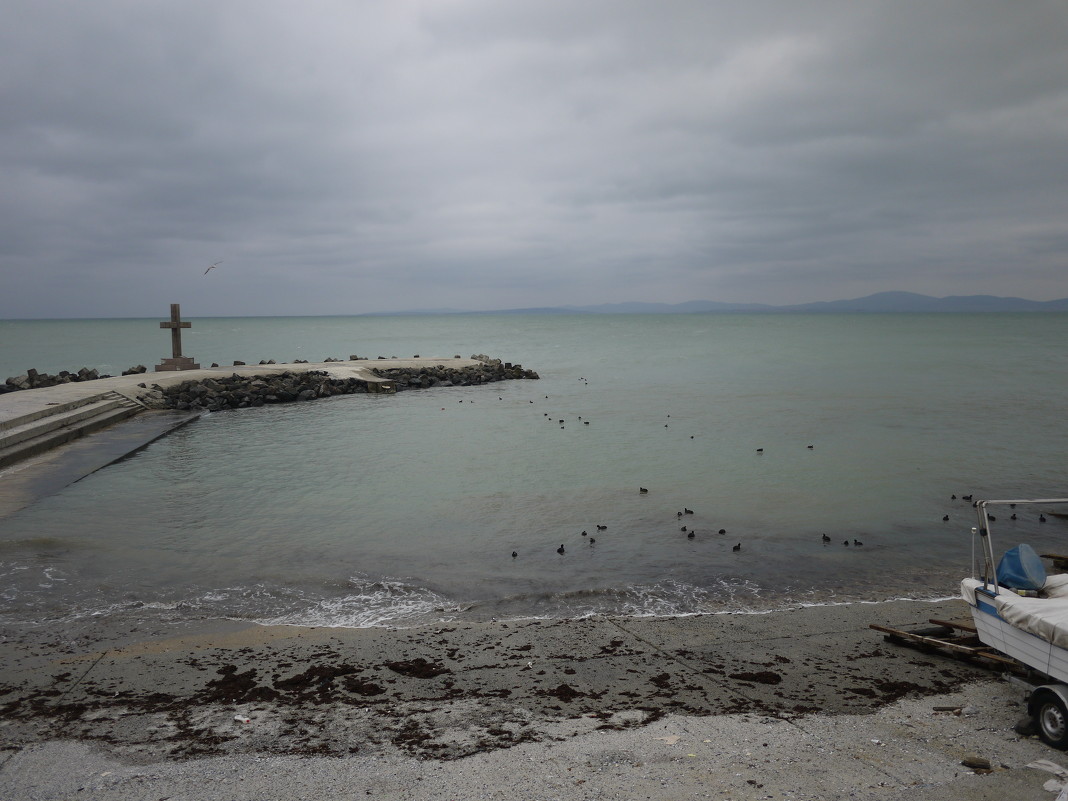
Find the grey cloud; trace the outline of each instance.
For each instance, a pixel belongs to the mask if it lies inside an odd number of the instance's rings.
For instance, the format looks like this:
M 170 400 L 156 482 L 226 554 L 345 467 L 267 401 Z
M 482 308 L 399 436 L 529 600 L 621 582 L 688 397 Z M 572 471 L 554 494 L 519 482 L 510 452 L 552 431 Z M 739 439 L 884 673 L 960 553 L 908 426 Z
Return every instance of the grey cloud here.
M 187 314 L 353 313 L 425 306 L 487 308 L 632 300 L 802 302 L 893 289 L 940 294 L 1011 294 L 1043 299 L 1064 296 L 1068 105 L 1068 13 L 1060 3 L 1037 1 L 1024 7 L 984 0 L 939 3 L 647 2 L 315 2 L 298 7 L 283 2 L 16 2 L 0 28 L 0 71 L 5 112 L 0 121 L 0 263 L 4 276 L 0 316 L 151 315 L 179 300 Z M 202 268 L 221 258 L 225 264 L 205 279 Z

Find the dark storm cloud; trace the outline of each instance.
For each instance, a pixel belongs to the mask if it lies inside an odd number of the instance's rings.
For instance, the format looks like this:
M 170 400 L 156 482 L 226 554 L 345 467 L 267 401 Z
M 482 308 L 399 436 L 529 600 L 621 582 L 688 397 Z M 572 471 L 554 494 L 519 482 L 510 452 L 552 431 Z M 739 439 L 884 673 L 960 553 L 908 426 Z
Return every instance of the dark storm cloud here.
M 1045 299 L 1065 296 L 1068 156 L 1068 12 L 1061 2 L 1009 3 L 960 0 L 937 4 L 748 2 L 388 2 L 14 2 L 1 11 L 0 256 L 3 272 L 0 316 L 155 315 L 175 301 L 190 315 L 337 313 L 428 307 L 496 308 L 643 299 L 677 302 L 695 298 L 780 303 L 847 297 L 893 288 L 936 294 L 1003 294 Z

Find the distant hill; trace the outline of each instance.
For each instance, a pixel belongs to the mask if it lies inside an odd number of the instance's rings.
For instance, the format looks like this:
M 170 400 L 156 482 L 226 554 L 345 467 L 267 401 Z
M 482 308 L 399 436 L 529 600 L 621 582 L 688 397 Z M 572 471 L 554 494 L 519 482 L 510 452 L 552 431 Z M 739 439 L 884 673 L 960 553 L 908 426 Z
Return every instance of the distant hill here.
M 778 307 L 779 311 L 833 312 L 996 312 L 1068 311 L 1068 299 L 1041 302 L 1012 297 L 1001 297 L 985 295 L 961 296 L 952 296 L 937 298 L 909 292 L 883 292 L 857 299 L 825 302 Z
M 637 302 L 577 306 L 522 308 L 475 312 L 451 309 L 396 312 L 378 314 L 514 314 L 684 314 L 707 313 L 915 313 L 923 312 L 944 313 L 1011 312 L 1068 312 L 1068 298 L 1050 301 L 1033 301 L 1020 298 L 980 295 L 937 298 L 909 292 L 888 291 L 850 300 L 827 301 L 785 306 L 751 303 L 727 303 L 711 301 L 690 301 L 676 304 Z

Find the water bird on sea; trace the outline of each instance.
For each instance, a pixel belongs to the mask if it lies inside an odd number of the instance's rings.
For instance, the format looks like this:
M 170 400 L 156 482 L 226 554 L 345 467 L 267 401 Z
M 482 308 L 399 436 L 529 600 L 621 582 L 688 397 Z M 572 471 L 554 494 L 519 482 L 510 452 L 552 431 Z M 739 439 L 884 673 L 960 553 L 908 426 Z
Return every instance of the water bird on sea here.
M 961 497 L 963 500 L 970 501 L 973 499 L 973 495 L 962 495 Z
M 990 514 L 987 515 L 988 520 L 992 522 L 995 521 L 996 521 L 996 517 Z
M 561 554 L 565 554 L 565 549 L 563 544 L 561 544 L 557 550 L 557 553 Z
M 849 541 L 847 540 L 846 539 L 843 543 L 844 546 L 848 547 L 849 545 Z
M 718 530 L 718 534 L 722 535 L 726 534 L 726 530 L 722 528 Z
M 682 511 L 678 511 L 677 513 L 677 517 L 680 518 L 683 516 L 683 512 Z
M 853 542 L 854 546 L 862 546 L 863 544 L 862 542 L 854 538 Z
M 952 500 L 956 500 L 957 498 L 958 497 L 954 494 L 952 494 L 951 497 Z
M 763 453 L 764 449 L 762 447 L 755 450 L 758 453 Z
M 1039 518 L 1039 522 L 1043 523 L 1047 522 L 1046 517 L 1042 514 L 1040 514 Z
M 596 539 L 592 537 L 590 537 L 589 540 L 589 544 L 592 545 L 596 542 Z
M 736 552 L 741 550 L 741 543 L 739 543 L 734 546 L 733 546 L 732 550 Z
M 684 513 L 687 514 L 694 514 L 693 510 L 684 507 Z
M 1010 517 L 1011 520 L 1017 520 L 1017 516 L 1014 512 Z
M 518 556 L 517 551 L 513 551 L 511 555 L 512 555 L 512 558 L 516 558 Z
M 588 531 L 584 530 L 581 532 L 581 536 L 587 536 L 587 532 Z
M 643 487 L 639 487 L 639 491 L 641 495 L 642 494 L 648 493 L 648 489 Z
M 596 527 L 598 531 L 602 531 L 607 529 L 607 525 L 603 525 L 597 524 Z
M 695 531 L 689 531 L 687 535 L 688 539 L 694 539 L 695 537 Z
M 950 518 L 948 514 L 946 515 L 944 515 L 942 519 L 944 523 L 945 522 L 948 522 Z
M 583 421 L 584 425 L 590 425 L 589 421 Z
M 680 529 L 680 531 L 685 532 L 688 530 L 687 526 L 682 526 Z
M 824 533 L 823 535 L 822 533 L 822 541 L 826 543 L 831 541 L 830 537 Z

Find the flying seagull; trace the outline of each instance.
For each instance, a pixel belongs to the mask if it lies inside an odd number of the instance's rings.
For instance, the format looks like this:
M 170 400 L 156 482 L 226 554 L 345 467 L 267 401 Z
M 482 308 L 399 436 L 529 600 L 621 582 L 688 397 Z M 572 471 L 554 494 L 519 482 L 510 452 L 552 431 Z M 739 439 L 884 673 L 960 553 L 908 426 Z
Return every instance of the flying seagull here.
M 222 263 L 223 263 L 223 261 L 219 261 L 210 265 L 205 271 L 204 274 L 205 275 L 213 269 L 218 265 Z

